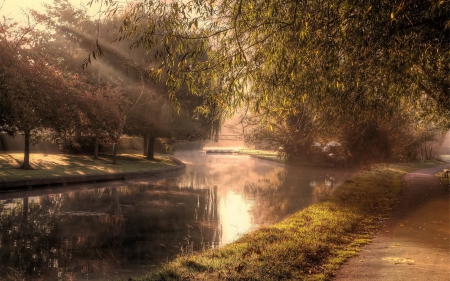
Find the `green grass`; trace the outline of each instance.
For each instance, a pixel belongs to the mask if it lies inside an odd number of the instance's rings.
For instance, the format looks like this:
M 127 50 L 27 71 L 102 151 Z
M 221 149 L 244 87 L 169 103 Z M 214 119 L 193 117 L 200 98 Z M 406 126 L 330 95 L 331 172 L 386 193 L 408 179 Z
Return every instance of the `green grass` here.
M 169 157 L 159 156 L 154 160 L 146 160 L 143 156 L 134 154 L 122 154 L 118 156 L 117 164 L 112 164 L 112 156 L 108 155 L 101 155 L 98 160 L 94 160 L 92 156 L 82 155 L 32 153 L 30 156 L 30 162 L 34 170 L 22 170 L 17 168 L 23 160 L 23 154 L 19 153 L 0 153 L 0 180 L 27 179 L 79 175 L 104 174 L 122 172 L 147 171 L 153 169 L 178 165 L 169 159 Z
M 235 242 L 218 249 L 210 249 L 198 253 L 181 255 L 171 262 L 164 264 L 156 271 L 151 273 L 141 280 L 328 280 L 336 269 L 348 258 L 356 254 L 362 245 L 367 244 L 389 215 L 397 201 L 397 197 L 401 190 L 401 177 L 406 173 L 419 168 L 435 166 L 437 162 L 426 162 L 414 164 L 378 164 L 358 173 L 353 179 L 347 181 L 335 191 L 331 197 L 294 214 L 275 225 L 261 228 L 244 236 Z
M 450 189 L 450 181 L 448 177 L 447 179 L 444 175 L 444 172 L 440 172 L 434 175 L 439 178 L 441 181 L 443 185 L 447 187 L 447 189 Z
M 285 163 L 285 159 L 280 157 L 279 158 L 278 152 L 274 151 L 263 150 L 247 149 L 238 149 L 239 153 L 252 156 L 255 157 L 276 162 Z

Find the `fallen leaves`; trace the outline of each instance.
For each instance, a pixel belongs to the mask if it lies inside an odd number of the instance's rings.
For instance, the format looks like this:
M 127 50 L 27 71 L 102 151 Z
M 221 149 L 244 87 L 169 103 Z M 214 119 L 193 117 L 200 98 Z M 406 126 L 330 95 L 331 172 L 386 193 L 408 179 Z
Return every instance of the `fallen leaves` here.
M 402 264 L 413 265 L 415 264 L 415 260 L 411 258 L 406 258 L 390 257 L 386 257 L 381 259 L 385 261 L 392 262 L 394 264 Z

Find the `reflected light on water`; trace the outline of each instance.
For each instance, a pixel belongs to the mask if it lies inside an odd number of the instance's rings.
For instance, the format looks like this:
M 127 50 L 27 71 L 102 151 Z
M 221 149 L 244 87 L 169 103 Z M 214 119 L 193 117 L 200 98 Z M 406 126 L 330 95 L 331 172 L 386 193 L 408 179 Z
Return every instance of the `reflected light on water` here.
M 191 251 L 220 246 L 234 241 L 243 235 L 263 225 L 272 224 L 322 198 L 352 174 L 334 169 L 292 167 L 239 155 L 209 155 L 199 151 L 182 153 L 175 156 L 187 164 L 186 173 L 178 177 L 156 181 L 142 179 L 118 184 L 106 183 L 96 187 L 74 186 L 48 190 L 36 190 L 0 195 L 0 280 L 5 280 L 9 276 L 14 276 L 13 280 L 125 280 L 152 270 L 162 262 L 172 259 L 183 249 Z
M 228 243 L 235 240 L 252 229 L 251 209 L 253 208 L 254 203 L 253 201 L 245 200 L 241 194 L 237 194 L 233 191 L 229 191 L 226 196 L 220 199 L 219 206 L 219 215 L 222 232 L 222 238 L 220 242 L 220 246 Z

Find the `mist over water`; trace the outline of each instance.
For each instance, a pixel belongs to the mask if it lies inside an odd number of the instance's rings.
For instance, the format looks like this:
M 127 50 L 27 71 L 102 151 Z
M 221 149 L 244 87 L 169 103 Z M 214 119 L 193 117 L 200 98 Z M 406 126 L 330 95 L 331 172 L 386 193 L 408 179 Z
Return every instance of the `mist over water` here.
M 86 185 L 46 190 L 27 191 L 18 193 L 0 194 L 0 279 L 19 280 L 109 280 L 119 278 L 126 279 L 146 272 L 181 253 L 190 253 L 204 248 L 217 247 L 232 242 L 246 233 L 261 226 L 274 223 L 330 194 L 335 187 L 351 175 L 352 171 L 290 167 L 241 155 L 213 155 L 198 151 L 179 152 L 175 156 L 187 164 L 186 173 L 179 177 L 154 181 L 139 179 L 124 183 L 116 182 L 90 186 Z

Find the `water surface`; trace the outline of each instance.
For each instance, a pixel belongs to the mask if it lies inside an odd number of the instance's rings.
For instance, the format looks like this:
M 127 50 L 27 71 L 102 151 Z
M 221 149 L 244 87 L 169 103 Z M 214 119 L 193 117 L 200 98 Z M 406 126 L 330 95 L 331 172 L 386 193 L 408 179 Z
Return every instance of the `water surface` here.
M 204 248 L 217 247 L 232 242 L 244 234 L 263 225 L 274 223 L 330 194 L 335 187 L 352 175 L 351 171 L 323 168 L 288 167 L 276 163 L 238 155 L 215 155 L 195 151 L 178 153 L 176 157 L 187 164 L 186 173 L 179 177 L 155 181 L 144 179 L 123 182 L 116 182 L 5 194 L 0 194 L 0 280 L 108 280 L 125 279 L 145 273 L 178 254 L 187 254 Z

